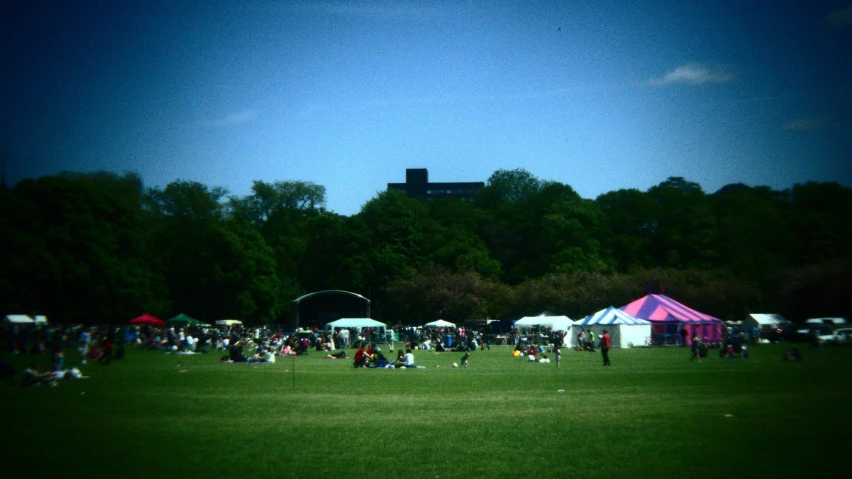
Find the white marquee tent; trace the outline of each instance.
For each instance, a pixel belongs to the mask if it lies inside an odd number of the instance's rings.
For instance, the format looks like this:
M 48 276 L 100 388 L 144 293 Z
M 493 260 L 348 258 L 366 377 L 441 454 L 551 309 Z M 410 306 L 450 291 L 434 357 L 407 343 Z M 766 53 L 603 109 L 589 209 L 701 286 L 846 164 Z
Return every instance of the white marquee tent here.
M 456 328 L 456 324 L 440 319 L 439 320 L 424 324 L 425 327 L 431 327 L 442 328 L 440 327 L 449 328 Z
M 523 332 L 524 330 L 529 331 L 543 332 L 544 330 L 553 331 L 565 331 L 564 346 L 571 347 L 572 343 L 572 337 L 571 330 L 574 323 L 571 319 L 566 316 L 536 316 L 534 317 L 524 317 L 516 321 L 512 326 Z
M 643 346 L 650 343 L 651 333 L 651 322 L 634 317 L 614 307 L 609 307 L 574 323 L 575 337 L 579 332 L 579 328 L 583 328 L 587 333 L 591 331 L 595 333 L 596 341 L 606 329 L 611 336 L 613 347 L 627 348 L 635 346 Z
M 336 328 L 356 328 L 360 330 L 364 328 L 379 328 L 383 335 L 386 329 L 386 324 L 369 318 L 342 318 L 326 324 L 325 330 L 332 331 Z

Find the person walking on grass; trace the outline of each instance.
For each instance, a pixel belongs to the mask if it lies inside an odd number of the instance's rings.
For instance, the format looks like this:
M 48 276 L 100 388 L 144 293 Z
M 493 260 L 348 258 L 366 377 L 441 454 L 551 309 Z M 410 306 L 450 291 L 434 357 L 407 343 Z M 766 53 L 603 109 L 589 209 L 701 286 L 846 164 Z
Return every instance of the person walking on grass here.
M 603 365 L 607 366 L 611 365 L 608 354 L 611 347 L 611 338 L 607 331 L 608 330 L 604 330 L 602 335 L 600 339 L 600 343 L 603 360 Z
M 469 351 L 466 351 L 464 355 L 461 359 L 461 367 L 464 368 L 468 368 L 468 360 L 470 356 Z

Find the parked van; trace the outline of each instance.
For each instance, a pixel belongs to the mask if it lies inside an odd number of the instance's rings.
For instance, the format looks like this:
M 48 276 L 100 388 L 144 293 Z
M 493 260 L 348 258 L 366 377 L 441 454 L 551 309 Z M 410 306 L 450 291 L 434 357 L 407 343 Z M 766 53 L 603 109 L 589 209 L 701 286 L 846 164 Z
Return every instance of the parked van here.
M 844 326 L 848 323 L 845 318 L 837 317 L 827 317 L 823 318 L 815 318 L 807 319 L 806 324 L 826 324 L 836 326 Z

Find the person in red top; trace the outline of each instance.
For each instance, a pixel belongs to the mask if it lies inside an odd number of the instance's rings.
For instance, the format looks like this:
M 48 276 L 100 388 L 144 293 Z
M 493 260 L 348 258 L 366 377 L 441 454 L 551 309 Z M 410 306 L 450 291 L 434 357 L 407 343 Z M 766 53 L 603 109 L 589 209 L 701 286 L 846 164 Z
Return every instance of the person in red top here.
M 361 346 L 354 356 L 354 367 L 359 368 L 368 367 L 369 363 L 372 358 L 371 354 L 366 351 L 366 343 L 362 342 Z
M 603 364 L 604 366 L 611 365 L 608 354 L 609 350 L 611 347 L 611 337 L 605 329 L 600 339 L 601 352 L 602 350 Z

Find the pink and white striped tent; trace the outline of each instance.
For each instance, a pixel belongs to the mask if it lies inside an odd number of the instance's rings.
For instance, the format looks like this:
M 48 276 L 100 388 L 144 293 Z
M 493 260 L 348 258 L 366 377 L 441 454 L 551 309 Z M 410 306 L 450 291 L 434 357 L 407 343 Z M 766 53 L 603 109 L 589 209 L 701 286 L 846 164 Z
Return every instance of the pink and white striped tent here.
M 719 319 L 692 309 L 662 294 L 650 294 L 618 309 L 634 317 L 647 320 L 652 323 L 652 343 L 660 345 L 684 345 L 691 344 L 691 338 L 697 332 L 702 341 L 709 342 L 721 341 L 724 335 L 724 323 Z M 686 333 L 686 344 L 682 341 L 684 329 Z

